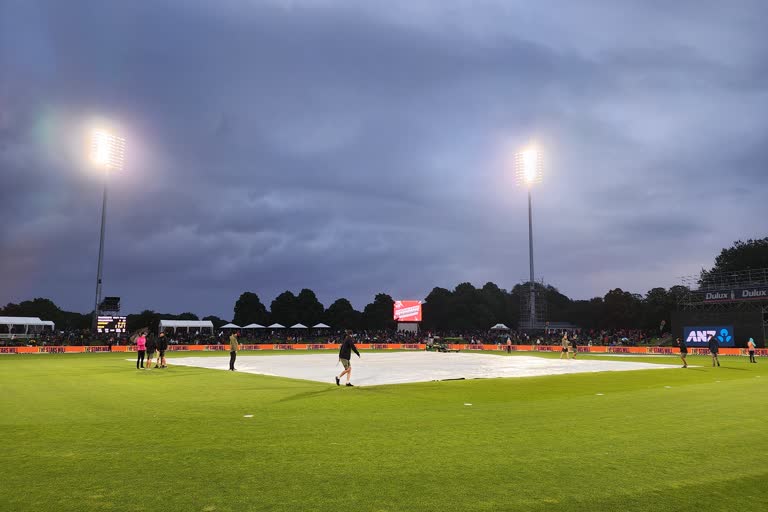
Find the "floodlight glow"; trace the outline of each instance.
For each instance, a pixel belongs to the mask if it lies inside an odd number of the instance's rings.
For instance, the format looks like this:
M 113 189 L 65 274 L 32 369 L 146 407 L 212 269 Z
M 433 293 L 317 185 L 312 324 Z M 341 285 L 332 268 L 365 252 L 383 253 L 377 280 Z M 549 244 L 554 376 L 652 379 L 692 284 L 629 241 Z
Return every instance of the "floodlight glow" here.
M 104 131 L 99 130 L 94 132 L 92 138 L 91 159 L 98 167 L 110 170 L 123 170 L 125 151 L 125 139 L 111 134 Z

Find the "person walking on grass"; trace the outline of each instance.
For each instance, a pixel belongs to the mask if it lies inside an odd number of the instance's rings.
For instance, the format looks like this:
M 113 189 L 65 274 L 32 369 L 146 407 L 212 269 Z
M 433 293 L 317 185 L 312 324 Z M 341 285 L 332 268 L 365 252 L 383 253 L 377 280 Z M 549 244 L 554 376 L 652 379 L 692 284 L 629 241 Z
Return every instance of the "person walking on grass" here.
M 578 337 L 577 335 L 574 335 L 570 341 L 571 341 L 572 356 L 573 359 L 576 359 L 577 354 L 578 350 L 578 345 L 577 341 Z
M 747 345 L 748 352 L 749 356 L 749 362 L 751 363 L 755 363 L 757 362 L 755 358 L 755 352 L 756 346 L 754 341 L 753 338 L 749 338 Z
M 156 343 L 156 347 L 158 351 L 158 355 L 156 367 L 166 368 L 166 362 L 165 353 L 168 347 L 168 340 L 164 332 L 161 332 L 158 337 Z
M 153 335 L 150 335 L 146 341 L 146 369 L 152 369 L 152 361 L 154 357 L 156 349 L 156 341 Z
M 352 387 L 353 386 L 350 381 L 352 369 L 350 361 L 352 351 L 354 351 L 360 359 L 360 354 L 349 331 L 347 331 L 345 338 L 340 348 L 339 355 L 339 359 L 345 369 L 335 378 L 337 386 L 340 386 L 340 381 L 343 376 L 346 375 L 346 386 Z
M 234 366 L 237 355 L 239 348 L 239 344 L 238 339 L 239 333 L 233 333 L 230 337 L 230 358 L 229 371 L 236 371 Z
M 146 339 L 145 334 L 141 333 L 136 337 L 137 355 L 137 361 L 136 365 L 137 369 L 144 369 L 144 362 L 146 346 Z
M 688 350 L 686 342 L 680 338 L 677 338 L 677 343 L 679 347 L 680 353 L 680 357 L 683 363 L 683 368 L 687 368 L 687 363 L 686 359 L 688 352 Z
M 720 363 L 718 357 L 718 353 L 719 347 L 718 342 L 714 335 L 709 337 L 708 346 L 712 359 L 712 366 L 715 367 L 715 365 L 720 368 Z
M 568 353 L 569 343 L 567 335 L 567 333 L 564 333 L 561 342 L 561 348 L 562 346 L 561 352 L 560 359 L 563 359 L 564 355 L 567 360 L 569 358 Z

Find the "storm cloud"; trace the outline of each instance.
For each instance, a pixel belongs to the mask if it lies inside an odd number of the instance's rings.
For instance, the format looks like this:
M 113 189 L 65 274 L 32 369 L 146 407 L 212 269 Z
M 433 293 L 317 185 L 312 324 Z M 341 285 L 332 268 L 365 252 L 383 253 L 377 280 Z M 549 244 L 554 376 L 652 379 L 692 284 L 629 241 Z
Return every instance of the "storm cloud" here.
M 326 306 L 341 296 L 362 307 L 381 291 L 398 298 L 423 298 L 434 287 L 491 281 L 509 289 L 528 274 L 527 196 L 514 184 L 507 160 L 511 152 L 532 143 L 542 148 L 546 161 L 544 182 L 533 191 L 536 274 L 573 298 L 588 298 L 618 286 L 639 294 L 710 265 L 716 253 L 736 239 L 764 236 L 768 211 L 768 50 L 761 21 L 768 17 L 768 5 L 761 1 L 709 2 L 588 1 L 584 2 L 439 1 L 405 2 L 277 1 L 30 2 L 13 0 L 0 3 L 0 303 L 45 295 L 68 309 L 87 311 L 92 307 L 103 179 L 86 162 L 87 131 L 105 123 L 127 138 L 126 169 L 110 176 L 104 293 L 123 297 L 124 310 L 191 311 L 228 317 L 240 292 L 255 291 L 267 303 L 285 289 L 313 288 Z

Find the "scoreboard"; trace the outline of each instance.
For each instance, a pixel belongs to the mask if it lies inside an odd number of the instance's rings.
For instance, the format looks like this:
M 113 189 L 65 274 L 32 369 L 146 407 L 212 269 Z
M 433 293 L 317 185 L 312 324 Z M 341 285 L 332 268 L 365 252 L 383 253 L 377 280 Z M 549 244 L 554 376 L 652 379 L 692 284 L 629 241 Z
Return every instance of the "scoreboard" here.
M 126 316 L 99 316 L 97 320 L 97 333 L 109 333 L 124 334 L 126 331 Z

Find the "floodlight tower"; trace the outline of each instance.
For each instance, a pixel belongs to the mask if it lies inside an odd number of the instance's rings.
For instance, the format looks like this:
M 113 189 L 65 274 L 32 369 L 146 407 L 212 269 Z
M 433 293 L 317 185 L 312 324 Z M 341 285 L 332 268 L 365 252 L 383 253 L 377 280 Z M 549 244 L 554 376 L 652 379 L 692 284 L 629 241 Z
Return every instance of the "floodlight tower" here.
M 91 160 L 94 166 L 103 172 L 104 184 L 100 236 L 95 304 L 93 316 L 93 328 L 96 328 L 99 306 L 101 301 L 104 246 L 106 218 L 107 192 L 108 179 L 110 171 L 119 171 L 123 169 L 125 152 L 125 139 L 101 130 L 97 130 L 92 134 L 91 143 Z
M 532 212 L 532 207 L 531 190 L 533 185 L 541 182 L 543 174 L 543 160 L 540 153 L 537 149 L 533 148 L 515 154 L 515 170 L 517 185 L 526 187 L 528 192 L 529 247 L 530 272 L 529 291 L 530 295 L 529 328 L 533 331 L 536 321 L 536 302 L 534 272 L 533 245 Z

